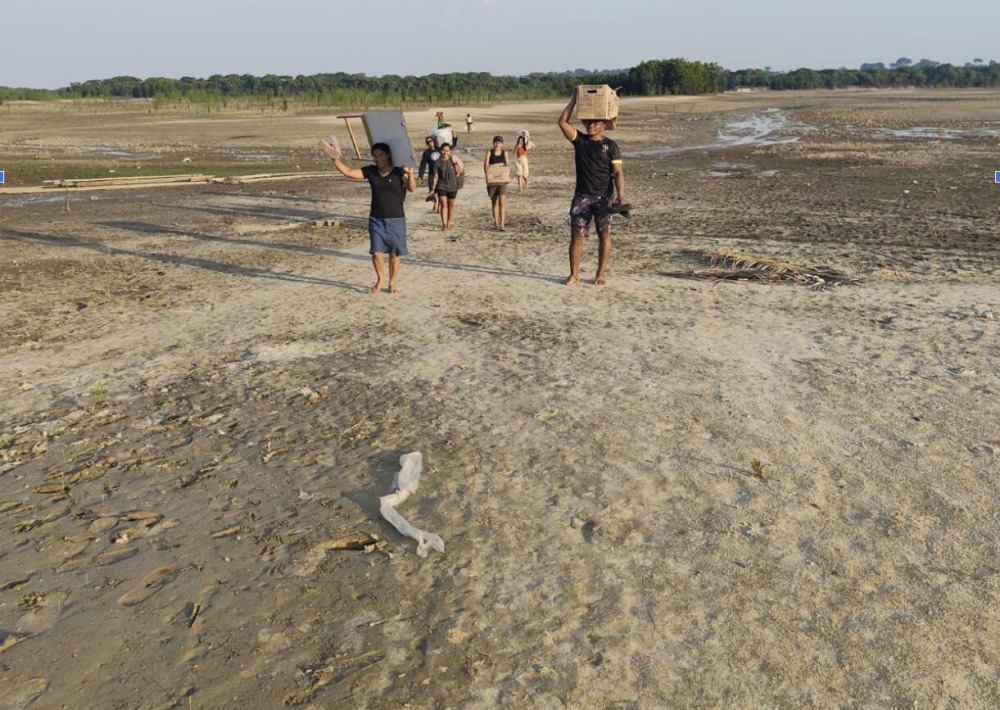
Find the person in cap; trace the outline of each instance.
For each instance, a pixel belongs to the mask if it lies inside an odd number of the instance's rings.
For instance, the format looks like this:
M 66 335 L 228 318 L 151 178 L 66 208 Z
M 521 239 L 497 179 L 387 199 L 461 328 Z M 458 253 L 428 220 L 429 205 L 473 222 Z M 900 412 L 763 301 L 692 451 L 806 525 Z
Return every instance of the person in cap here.
M 500 231 L 505 231 L 506 203 L 507 183 L 490 183 L 489 176 L 489 166 L 498 164 L 509 167 L 510 161 L 509 153 L 504 149 L 504 141 L 502 136 L 496 135 L 493 139 L 492 148 L 486 154 L 484 160 L 484 173 L 486 174 L 487 192 L 491 202 L 494 227 Z
M 588 235 L 591 219 L 595 224 L 599 235 L 598 264 L 594 285 L 604 285 L 611 252 L 611 207 L 626 204 L 625 183 L 621 152 L 616 142 L 604 137 L 605 124 L 604 120 L 583 120 L 586 134 L 582 134 L 569 122 L 576 104 L 576 90 L 559 118 L 558 124 L 564 135 L 574 145 L 576 176 L 575 190 L 570 207 L 571 239 L 569 249 L 570 275 L 562 282 L 566 285 L 578 284 L 580 277 L 580 264 L 585 240 Z
M 425 140 L 426 149 L 423 151 L 418 173 L 418 180 L 423 180 L 426 171 L 428 178 L 427 184 L 429 189 L 432 189 L 435 171 L 435 164 L 439 153 L 436 138 L 432 135 L 428 135 Z M 433 202 L 433 212 L 439 213 L 439 205 L 436 193 L 432 193 L 427 197 L 427 201 Z
M 351 168 L 343 162 L 339 146 L 321 139 L 320 146 L 331 159 L 339 172 L 346 177 L 357 180 L 367 180 L 371 188 L 371 200 L 368 227 L 370 239 L 370 252 L 377 279 L 370 291 L 378 294 L 386 284 L 384 256 L 388 252 L 388 293 L 397 293 L 397 281 L 400 270 L 400 257 L 408 253 L 406 241 L 406 222 L 403 204 L 406 192 L 414 192 L 417 183 L 411 167 L 395 167 L 392 162 L 390 146 L 381 142 L 373 144 L 371 152 L 374 164 L 358 168 Z

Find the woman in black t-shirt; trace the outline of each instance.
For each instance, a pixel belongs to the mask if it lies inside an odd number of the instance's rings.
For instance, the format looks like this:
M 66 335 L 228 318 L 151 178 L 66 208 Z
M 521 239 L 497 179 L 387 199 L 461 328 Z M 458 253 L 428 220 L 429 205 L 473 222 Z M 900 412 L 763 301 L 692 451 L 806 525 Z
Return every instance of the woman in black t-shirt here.
M 400 257 L 407 254 L 405 213 L 403 207 L 406 192 L 414 191 L 417 183 L 411 167 L 393 167 L 389 145 L 377 142 L 372 148 L 373 165 L 368 165 L 361 168 L 351 168 L 342 162 L 339 146 L 320 140 L 320 146 L 332 160 L 339 172 L 346 177 L 358 180 L 367 179 L 371 188 L 371 199 L 369 219 L 370 252 L 377 279 L 371 289 L 372 293 L 379 293 L 385 284 L 386 278 L 383 254 L 389 253 L 388 287 L 389 293 L 396 293 L 400 264 Z

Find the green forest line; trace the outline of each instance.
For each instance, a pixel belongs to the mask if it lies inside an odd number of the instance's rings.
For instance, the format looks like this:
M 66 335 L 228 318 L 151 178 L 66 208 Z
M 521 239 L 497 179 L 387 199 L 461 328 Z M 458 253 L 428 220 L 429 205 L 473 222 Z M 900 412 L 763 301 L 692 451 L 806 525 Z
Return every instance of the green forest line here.
M 498 76 L 482 72 L 432 74 L 420 77 L 391 75 L 371 77 L 364 74 L 330 73 L 294 76 L 214 75 L 206 79 L 183 77 L 179 79 L 156 77 L 142 79 L 126 76 L 81 82 L 56 90 L 0 87 L 0 102 L 24 100 L 47 101 L 71 99 L 149 99 L 155 105 L 180 100 L 221 105 L 229 99 L 259 99 L 310 104 L 344 108 L 417 105 L 470 104 L 541 99 L 568 96 L 577 84 L 611 84 L 624 96 L 687 95 L 714 94 L 743 87 L 776 90 L 913 87 L 1000 87 L 1000 63 L 955 65 L 924 60 L 915 65 L 904 59 L 886 69 L 883 65 L 865 65 L 860 69 L 799 69 L 788 72 L 774 72 L 762 69 L 725 70 L 716 64 L 676 59 L 649 60 L 627 70 L 553 73 L 534 73 L 524 76 Z

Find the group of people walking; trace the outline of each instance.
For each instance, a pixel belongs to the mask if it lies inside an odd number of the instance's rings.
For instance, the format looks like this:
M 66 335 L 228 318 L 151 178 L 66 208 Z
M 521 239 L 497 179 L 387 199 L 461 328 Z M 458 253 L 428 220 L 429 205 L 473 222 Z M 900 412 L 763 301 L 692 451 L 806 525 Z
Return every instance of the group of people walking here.
M 405 213 L 403 207 L 406 192 L 413 192 L 426 173 L 428 190 L 427 201 L 433 203 L 433 211 L 439 214 L 443 232 L 451 229 L 454 223 L 456 198 L 464 182 L 465 167 L 448 142 L 438 145 L 434 136 L 428 136 L 416 176 L 412 167 L 394 167 L 389 146 L 380 142 L 372 146 L 373 164 L 359 169 L 345 165 L 336 142 L 320 141 L 320 145 L 341 174 L 352 179 L 368 181 L 372 190 L 369 222 L 370 252 L 377 279 L 371 290 L 375 294 L 387 285 L 390 293 L 396 293 L 401 257 L 407 254 Z M 627 204 L 621 152 L 616 142 L 603 136 L 607 124 L 600 120 L 583 120 L 586 133 L 582 134 L 569 122 L 577 100 L 575 93 L 559 117 L 558 124 L 563 134 L 573 145 L 576 171 L 576 184 L 570 207 L 570 275 L 562 282 L 568 286 L 580 281 L 580 261 L 591 221 L 595 224 L 599 239 L 595 285 L 604 285 L 611 251 L 611 220 L 616 208 Z M 490 166 L 511 166 L 511 159 L 502 135 L 495 135 L 483 162 L 494 227 L 503 232 L 506 228 L 506 182 L 489 182 Z M 528 153 L 532 144 L 526 132 L 522 132 L 516 143 L 514 165 L 519 188 L 526 191 L 529 181 Z M 388 279 L 385 270 L 385 254 L 389 256 Z
M 423 181 L 426 174 L 429 193 L 425 201 L 433 202 L 433 211 L 441 215 L 441 230 L 448 230 L 453 226 L 455 211 L 455 201 L 464 181 L 465 165 L 454 151 L 449 143 L 438 144 L 435 135 L 428 135 L 425 140 L 426 147 L 422 153 L 418 171 L 418 181 Z M 487 178 L 487 191 L 490 197 L 495 228 L 505 231 L 506 203 L 506 183 L 490 183 L 488 167 L 495 164 L 511 165 L 510 153 L 505 150 L 503 137 L 498 135 L 493 138 L 493 146 L 486 154 L 484 161 L 484 172 Z M 516 160 L 514 164 L 520 190 L 527 189 L 530 174 L 527 155 L 530 141 L 525 131 L 518 138 L 515 150 Z

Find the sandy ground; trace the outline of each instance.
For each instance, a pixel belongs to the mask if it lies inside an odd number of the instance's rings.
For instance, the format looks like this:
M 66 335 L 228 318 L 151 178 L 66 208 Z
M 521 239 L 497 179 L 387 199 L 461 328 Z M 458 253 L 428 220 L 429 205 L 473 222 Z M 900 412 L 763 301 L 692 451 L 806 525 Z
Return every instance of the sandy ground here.
M 472 168 L 453 231 L 442 233 L 420 194 L 407 201 L 410 246 L 396 295 L 375 294 L 365 231 L 368 186 L 340 178 L 315 147 L 317 139 L 344 128 L 331 117 L 227 112 L 185 118 L 111 106 L 0 106 L 0 154 L 10 187 L 61 177 L 184 172 L 330 171 L 326 179 L 0 197 L 0 708 L 802 708 L 991 708 L 1000 704 L 1000 465 L 1000 284 L 999 92 L 858 92 L 735 95 L 694 99 L 623 99 L 619 130 L 633 219 L 618 219 L 608 285 L 592 286 L 597 243 L 588 240 L 581 285 L 564 288 L 573 154 L 554 123 L 563 103 L 446 109 L 448 116 L 474 112 L 477 132 L 460 140 Z M 510 192 L 508 231 L 493 232 L 479 162 L 494 132 L 513 138 L 524 127 L 535 139 L 530 190 Z M 840 271 L 854 283 L 818 289 L 795 281 L 734 281 L 700 278 L 710 249 Z M 446 541 L 425 559 L 379 515 L 379 496 L 389 493 L 401 453 L 423 453 L 421 487 L 399 512 Z M 434 110 L 406 113 L 417 144 Z

